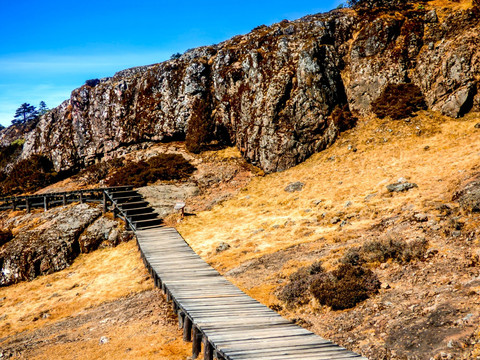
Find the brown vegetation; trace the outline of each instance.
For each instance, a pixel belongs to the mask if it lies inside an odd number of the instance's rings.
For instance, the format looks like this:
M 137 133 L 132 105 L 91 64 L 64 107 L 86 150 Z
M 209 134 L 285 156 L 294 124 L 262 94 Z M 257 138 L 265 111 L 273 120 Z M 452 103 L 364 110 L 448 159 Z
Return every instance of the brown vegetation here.
M 52 162 L 47 158 L 41 155 L 34 155 L 29 158 L 20 161 L 14 165 L 8 175 L 2 174 L 0 186 L 2 194 L 8 195 L 34 192 L 54 182 L 58 175 L 54 170 Z
M 0 229 L 0 246 L 1 246 L 6 243 L 10 241 L 13 237 L 12 231 L 7 229 L 8 230 L 2 229 Z
M 359 266 L 355 266 L 348 264 L 342 264 L 335 270 L 324 274 L 315 278 L 310 287 L 310 291 L 314 297 L 320 304 L 329 306 L 334 310 L 341 310 L 351 308 L 378 292 L 380 287 L 380 283 L 376 275 L 370 270 Z
M 382 263 L 392 260 L 401 263 L 406 263 L 415 260 L 423 260 L 428 246 L 428 241 L 425 239 L 416 239 L 408 243 L 403 240 L 392 237 L 389 237 L 384 240 L 376 240 L 368 241 L 360 247 L 350 248 L 341 260 L 345 264 L 355 265 Z
M 392 119 L 396 120 L 406 118 L 413 115 L 416 111 L 427 108 L 426 107 L 425 101 L 420 89 L 416 85 L 409 83 L 405 83 L 401 84 L 388 84 L 378 99 L 372 103 L 372 111 L 380 118 L 390 117 Z
M 126 162 L 123 166 L 107 179 L 106 184 L 110 186 L 130 185 L 138 187 L 153 183 L 158 180 L 180 180 L 188 178 L 192 174 L 195 169 L 184 157 L 178 154 L 163 154 L 152 157 L 146 161 L 137 161 L 139 162 L 130 161 Z

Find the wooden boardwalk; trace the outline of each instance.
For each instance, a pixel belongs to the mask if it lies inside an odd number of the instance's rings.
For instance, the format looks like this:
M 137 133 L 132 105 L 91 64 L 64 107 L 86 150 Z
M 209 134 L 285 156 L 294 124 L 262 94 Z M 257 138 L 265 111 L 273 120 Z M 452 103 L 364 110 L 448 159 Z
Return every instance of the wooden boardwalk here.
M 349 351 L 308 331 L 283 318 L 277 313 L 248 296 L 228 281 L 198 256 L 189 246 L 174 228 L 164 227 L 136 231 L 138 245 L 145 264 L 155 281 L 156 285 L 164 291 L 179 317 L 179 324 L 184 330 L 184 340 L 192 341 L 193 359 L 197 358 L 203 342 L 204 359 L 253 359 L 257 360 L 290 359 L 366 359 L 359 355 Z
M 204 360 L 235 360 L 287 360 L 291 359 L 304 360 L 366 359 L 316 335 L 283 318 L 277 313 L 248 296 L 228 281 L 198 256 L 175 229 L 162 226 L 162 221 L 141 195 L 130 186 L 94 189 L 69 192 L 18 197 L 0 198 L 0 207 L 14 209 L 24 208 L 28 212 L 33 207 L 44 207 L 45 211 L 51 206 L 65 205 L 73 201 L 94 201 L 103 202 L 103 212 L 112 209 L 114 216 L 121 217 L 136 234 L 138 246 L 145 265 L 154 279 L 155 285 L 163 290 L 179 317 L 179 326 L 183 328 L 183 337 L 185 341 L 192 341 L 192 358 L 196 360 L 203 346 Z

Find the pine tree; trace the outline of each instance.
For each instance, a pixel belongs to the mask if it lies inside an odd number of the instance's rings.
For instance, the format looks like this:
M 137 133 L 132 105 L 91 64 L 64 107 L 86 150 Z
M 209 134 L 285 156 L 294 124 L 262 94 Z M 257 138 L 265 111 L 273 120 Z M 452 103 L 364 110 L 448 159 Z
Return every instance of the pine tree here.
M 43 115 L 49 110 L 45 102 L 43 101 L 42 100 L 39 104 L 38 113 L 39 116 Z
M 31 120 L 35 120 L 38 116 L 38 112 L 35 107 L 27 103 L 23 103 L 16 111 L 14 116 L 14 120 L 12 120 L 12 124 L 24 124 Z

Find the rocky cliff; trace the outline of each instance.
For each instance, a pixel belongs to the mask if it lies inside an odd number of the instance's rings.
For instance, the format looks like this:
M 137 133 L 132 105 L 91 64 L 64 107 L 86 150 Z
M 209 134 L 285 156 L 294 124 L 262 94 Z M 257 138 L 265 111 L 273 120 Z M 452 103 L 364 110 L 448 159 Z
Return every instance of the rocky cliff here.
M 245 158 L 268 172 L 284 170 L 300 162 L 333 142 L 342 128 L 352 123 L 340 124 L 331 115 L 335 108 L 348 106 L 354 112 L 364 114 L 369 112 L 371 104 L 388 84 L 412 82 L 421 89 L 429 108 L 456 118 L 473 109 L 480 110 L 479 82 L 480 76 L 479 36 L 480 32 L 480 12 L 477 7 L 453 11 L 439 16 L 435 10 L 421 5 L 413 5 L 411 9 L 374 11 L 359 13 L 351 9 L 336 10 L 325 14 L 310 15 L 295 21 L 283 21 L 269 27 L 261 26 L 246 35 L 238 36 L 217 45 L 189 50 L 180 57 L 163 63 L 120 71 L 112 77 L 89 83 L 73 91 L 70 99 L 43 116 L 34 130 L 27 134 L 22 157 L 41 152 L 52 159 L 58 171 L 84 165 L 112 155 L 122 146 L 147 141 L 164 141 L 184 139 L 200 142 L 216 141 L 237 146 Z

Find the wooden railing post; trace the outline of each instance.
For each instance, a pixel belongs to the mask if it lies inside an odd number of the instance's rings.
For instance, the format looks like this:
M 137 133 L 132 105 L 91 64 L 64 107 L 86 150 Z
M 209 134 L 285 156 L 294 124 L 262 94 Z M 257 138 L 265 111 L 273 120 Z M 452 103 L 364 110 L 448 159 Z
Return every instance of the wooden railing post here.
M 44 210 L 45 212 L 48 211 L 48 200 L 47 196 L 45 196 L 43 197 L 44 201 Z
M 80 203 L 83 204 L 84 202 L 83 192 L 80 192 L 79 199 L 80 197 Z
M 17 206 L 15 197 L 12 201 L 12 210 L 15 211 L 16 211 L 16 206 Z
M 67 203 L 67 201 L 66 194 L 63 194 L 63 196 L 62 201 L 64 207 Z
M 30 213 L 30 203 L 28 198 L 25 199 L 26 203 L 26 209 L 27 213 Z

